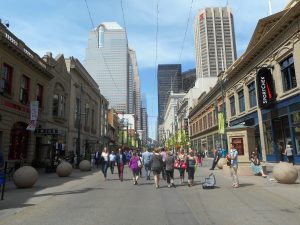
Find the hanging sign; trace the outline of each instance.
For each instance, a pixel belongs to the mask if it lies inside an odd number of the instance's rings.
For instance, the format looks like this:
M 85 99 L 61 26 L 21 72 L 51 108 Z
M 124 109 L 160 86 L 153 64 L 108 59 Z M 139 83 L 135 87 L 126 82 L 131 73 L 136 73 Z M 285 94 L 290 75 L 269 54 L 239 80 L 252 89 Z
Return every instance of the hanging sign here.
M 274 90 L 273 78 L 271 73 L 270 69 L 266 68 L 261 68 L 257 73 L 256 82 L 257 80 L 257 89 L 258 101 L 260 108 L 264 108 L 268 106 L 274 102 L 276 98 Z
M 39 106 L 39 102 L 37 101 L 31 101 L 30 104 L 30 121 L 26 129 L 27 130 L 31 131 L 35 131 L 36 126 L 37 124 L 38 114 Z

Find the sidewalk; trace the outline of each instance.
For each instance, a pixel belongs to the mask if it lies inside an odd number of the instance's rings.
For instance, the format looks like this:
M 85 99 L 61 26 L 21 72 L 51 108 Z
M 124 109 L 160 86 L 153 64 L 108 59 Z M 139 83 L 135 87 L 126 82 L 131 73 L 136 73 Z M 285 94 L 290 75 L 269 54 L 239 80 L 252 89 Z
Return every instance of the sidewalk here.
M 0 222 L 2 218 L 11 215 L 23 210 L 27 207 L 35 205 L 52 197 L 56 195 L 68 194 L 75 187 L 91 176 L 99 171 L 98 169 L 94 169 L 93 171 L 83 172 L 75 168 L 70 176 L 71 177 L 60 177 L 55 173 L 46 173 L 39 170 L 39 177 L 35 185 L 31 188 L 22 189 L 15 186 L 12 180 L 7 180 L 6 185 L 4 196 L 4 200 L 0 200 Z

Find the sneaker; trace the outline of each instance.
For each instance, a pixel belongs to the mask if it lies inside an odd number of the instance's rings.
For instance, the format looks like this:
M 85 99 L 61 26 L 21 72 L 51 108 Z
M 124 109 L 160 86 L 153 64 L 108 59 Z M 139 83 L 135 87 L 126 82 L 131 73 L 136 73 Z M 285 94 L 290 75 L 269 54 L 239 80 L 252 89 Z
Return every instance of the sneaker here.
M 176 188 L 175 184 L 173 183 L 170 185 L 174 188 Z
M 168 188 L 172 187 L 170 186 L 172 185 L 168 184 Z

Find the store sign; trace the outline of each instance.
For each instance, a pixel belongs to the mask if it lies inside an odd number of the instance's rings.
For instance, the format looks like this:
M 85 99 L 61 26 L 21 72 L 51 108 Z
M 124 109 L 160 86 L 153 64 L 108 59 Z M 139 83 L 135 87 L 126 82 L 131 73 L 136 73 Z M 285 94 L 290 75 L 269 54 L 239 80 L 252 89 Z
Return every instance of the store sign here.
M 57 129 L 50 129 L 38 128 L 35 130 L 35 134 L 50 135 L 58 135 L 63 133 Z
M 268 106 L 275 101 L 276 98 L 274 90 L 273 78 L 271 73 L 270 69 L 266 68 L 261 68 L 257 73 L 256 82 L 257 80 L 257 87 L 258 101 L 260 108 L 264 108 Z
M 225 132 L 225 124 L 223 112 L 219 112 L 218 115 L 218 128 L 219 134 L 224 134 Z

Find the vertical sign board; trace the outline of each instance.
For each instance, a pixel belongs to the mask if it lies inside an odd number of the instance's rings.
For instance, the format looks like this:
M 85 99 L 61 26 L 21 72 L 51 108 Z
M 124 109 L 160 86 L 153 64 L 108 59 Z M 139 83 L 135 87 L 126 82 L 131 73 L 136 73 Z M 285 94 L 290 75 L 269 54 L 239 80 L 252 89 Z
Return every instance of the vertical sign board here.
M 266 68 L 262 68 L 258 70 L 256 79 L 257 87 L 257 91 L 258 101 L 260 108 L 264 108 L 268 106 L 274 102 L 276 98 L 274 89 L 273 78 L 270 69 Z

